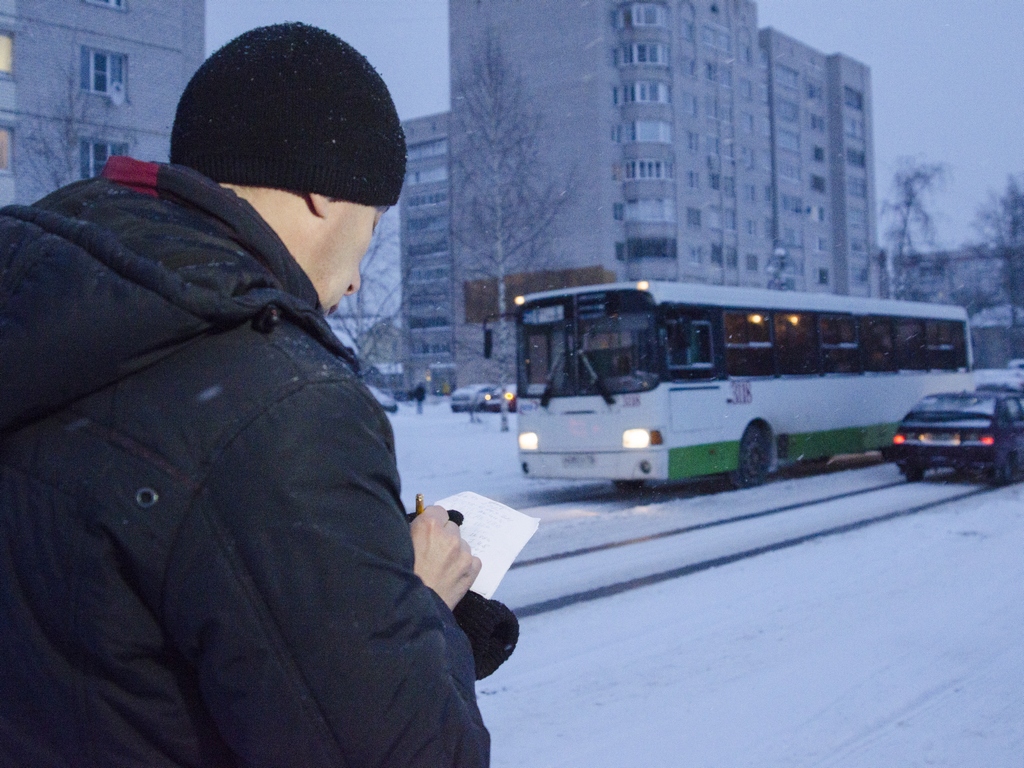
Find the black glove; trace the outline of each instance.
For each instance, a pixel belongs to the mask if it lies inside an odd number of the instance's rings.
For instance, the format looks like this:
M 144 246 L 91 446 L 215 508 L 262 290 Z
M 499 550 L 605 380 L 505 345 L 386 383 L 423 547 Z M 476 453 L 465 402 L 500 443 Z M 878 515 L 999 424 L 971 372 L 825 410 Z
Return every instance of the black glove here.
M 516 646 L 519 635 L 519 623 L 514 613 L 501 602 L 483 597 L 470 590 L 456 606 L 453 612 L 457 623 L 469 638 L 473 651 L 476 679 L 480 680 L 490 675 L 511 656 Z

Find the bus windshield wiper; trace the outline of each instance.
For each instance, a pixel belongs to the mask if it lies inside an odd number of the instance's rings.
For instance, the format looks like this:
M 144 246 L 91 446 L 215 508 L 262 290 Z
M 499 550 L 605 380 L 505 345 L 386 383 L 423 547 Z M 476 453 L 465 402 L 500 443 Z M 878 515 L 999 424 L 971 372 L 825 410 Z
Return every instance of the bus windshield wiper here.
M 603 378 L 596 371 L 588 357 L 586 352 L 581 350 L 579 354 L 593 382 L 607 405 L 611 405 L 615 404 L 615 399 L 609 391 Z
M 564 362 L 565 354 L 564 351 L 556 360 L 550 371 L 545 383 L 545 387 L 542 393 L 540 401 L 540 405 L 546 409 L 549 405 L 553 395 L 554 384 L 554 380 L 560 368 Z

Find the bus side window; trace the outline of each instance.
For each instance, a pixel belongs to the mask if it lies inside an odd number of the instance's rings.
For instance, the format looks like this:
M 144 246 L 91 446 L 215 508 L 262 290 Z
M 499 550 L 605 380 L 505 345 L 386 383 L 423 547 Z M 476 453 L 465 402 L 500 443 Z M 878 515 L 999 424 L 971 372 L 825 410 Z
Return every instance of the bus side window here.
M 683 317 L 669 318 L 666 322 L 666 362 L 672 377 L 707 376 L 712 375 L 713 359 L 711 323 L 705 320 L 691 320 Z
M 900 370 L 928 370 L 929 366 L 927 345 L 924 320 L 916 318 L 897 317 L 896 351 L 897 365 Z
M 823 368 L 825 373 L 860 373 L 860 360 L 856 324 L 853 317 L 848 315 L 822 315 L 819 321 Z
M 815 316 L 807 313 L 787 312 L 776 312 L 774 316 L 775 338 L 775 346 L 780 375 L 809 375 L 818 373 L 819 367 L 818 341 L 815 326 Z
M 748 312 L 724 312 L 724 319 L 726 346 L 726 368 L 729 376 L 774 376 L 774 362 L 772 352 L 771 330 L 769 313 L 762 311 L 750 311 Z
M 890 372 L 896 370 L 896 361 L 892 319 L 888 317 L 863 317 L 861 321 L 861 343 L 863 352 L 864 370 L 871 372 Z
M 966 368 L 966 345 L 964 339 L 965 333 L 964 324 L 956 321 L 928 320 L 926 324 L 928 367 L 933 370 L 956 370 L 960 368 Z

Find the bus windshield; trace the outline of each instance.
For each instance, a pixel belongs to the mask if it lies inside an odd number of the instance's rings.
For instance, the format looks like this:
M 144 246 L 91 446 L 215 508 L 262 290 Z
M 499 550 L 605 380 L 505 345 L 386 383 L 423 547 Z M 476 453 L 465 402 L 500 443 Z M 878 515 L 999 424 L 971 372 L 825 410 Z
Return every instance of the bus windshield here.
M 609 400 L 615 394 L 646 391 L 655 388 L 659 381 L 658 336 L 653 302 L 641 292 L 613 291 L 565 297 L 525 307 L 519 322 L 519 391 L 528 397 L 546 398 L 579 395 L 600 395 Z
M 579 394 L 610 394 L 645 391 L 654 388 L 659 381 L 655 326 L 653 312 L 629 313 L 579 322 L 578 374 Z

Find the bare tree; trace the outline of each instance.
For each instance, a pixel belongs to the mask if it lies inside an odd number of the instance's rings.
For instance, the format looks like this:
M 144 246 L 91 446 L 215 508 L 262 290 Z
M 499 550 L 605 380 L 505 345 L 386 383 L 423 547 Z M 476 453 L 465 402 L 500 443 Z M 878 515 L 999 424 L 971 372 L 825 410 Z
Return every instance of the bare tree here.
M 976 222 L 977 228 L 983 239 L 983 246 L 989 257 L 997 260 L 1001 267 L 1003 287 L 1011 308 L 1011 326 L 1016 327 L 1022 324 L 1018 315 L 1024 313 L 1024 187 L 1024 174 L 1009 177 L 1005 191 L 1001 195 L 991 192 L 989 201 L 979 209 Z
M 133 132 L 117 125 L 111 119 L 111 110 L 117 109 L 123 101 L 93 94 L 83 90 L 74 68 L 69 64 L 59 68 L 59 75 L 51 82 L 51 92 L 23 111 L 20 120 L 21 151 L 18 156 L 21 167 L 19 176 L 29 179 L 35 195 L 42 196 L 81 178 L 81 142 L 92 138 L 108 140 L 117 137 L 113 143 L 130 146 L 134 138 Z
M 453 133 L 459 148 L 452 153 L 453 187 L 459 200 L 453 211 L 453 231 L 464 256 L 461 260 L 467 278 L 494 278 L 497 283 L 497 305 L 490 320 L 496 321 L 493 356 L 503 378 L 513 374 L 515 354 L 511 331 L 505 315 L 508 305 L 506 279 L 510 274 L 541 269 L 549 262 L 553 224 L 570 196 L 571 178 L 557 178 L 538 150 L 539 138 L 543 125 L 541 116 L 531 107 L 520 76 L 511 68 L 495 33 L 488 32 L 472 55 L 470 65 L 455 82 L 453 90 Z
M 889 284 L 894 298 L 916 299 L 913 277 L 921 261 L 919 246 L 934 244 L 934 223 L 927 206 L 929 196 L 943 186 L 947 172 L 946 165 L 939 163 L 932 164 L 905 157 L 900 159 L 899 167 L 893 177 L 892 198 L 883 203 L 882 214 L 892 220 L 887 233 L 887 239 L 890 245 L 885 265 Z
M 390 336 L 388 329 L 397 327 L 401 309 L 401 277 L 398 252 L 398 216 L 396 210 L 384 214 L 360 267 L 361 287 L 355 294 L 345 297 L 328 317 L 329 323 L 342 340 L 355 348 L 360 359 L 366 362 L 396 362 L 383 359 L 392 356 L 388 349 Z

